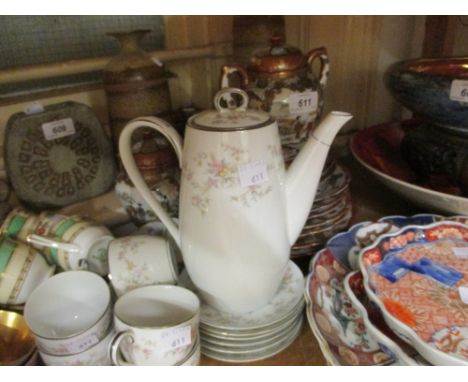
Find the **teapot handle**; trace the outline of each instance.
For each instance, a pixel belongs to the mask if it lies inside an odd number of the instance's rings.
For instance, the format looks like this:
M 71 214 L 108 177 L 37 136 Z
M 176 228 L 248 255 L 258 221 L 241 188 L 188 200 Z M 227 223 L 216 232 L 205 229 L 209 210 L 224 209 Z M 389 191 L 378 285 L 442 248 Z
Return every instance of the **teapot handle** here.
M 119 140 L 119 151 L 123 165 L 130 179 L 145 200 L 161 221 L 165 226 L 179 247 L 180 247 L 180 236 L 179 229 L 172 219 L 153 195 L 139 171 L 135 162 L 131 147 L 131 138 L 134 131 L 141 127 L 149 127 L 159 132 L 168 139 L 175 151 L 179 162 L 179 167 L 182 167 L 182 139 L 175 129 L 165 121 L 156 117 L 149 116 L 134 119 L 127 124 L 122 131 Z
M 229 75 L 238 72 L 240 76 L 241 80 L 241 89 L 247 90 L 249 84 L 249 80 L 247 72 L 245 68 L 241 65 L 235 64 L 229 65 L 223 65 L 221 69 L 220 85 L 220 89 L 229 88 L 231 87 L 229 83 Z
M 319 83 L 323 90 L 327 82 L 329 73 L 329 60 L 326 48 L 324 47 L 320 47 L 312 50 L 307 54 L 307 61 L 311 70 L 313 62 L 318 58 L 320 62 Z

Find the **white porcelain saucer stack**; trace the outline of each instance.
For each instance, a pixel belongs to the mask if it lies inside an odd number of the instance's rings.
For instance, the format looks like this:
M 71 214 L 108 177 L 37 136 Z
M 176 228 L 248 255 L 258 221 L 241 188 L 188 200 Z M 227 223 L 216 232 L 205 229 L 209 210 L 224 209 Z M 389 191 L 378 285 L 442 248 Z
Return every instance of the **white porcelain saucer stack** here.
M 269 303 L 258 310 L 241 315 L 231 314 L 219 311 L 208 305 L 202 301 L 200 321 L 200 332 L 203 354 L 211 358 L 226 362 L 252 362 L 268 358 L 280 352 L 289 346 L 298 336 L 302 327 L 304 302 L 303 293 L 305 282 L 301 270 L 290 260 L 278 291 Z M 187 272 L 183 271 L 179 279 L 179 284 L 196 292 L 196 288 L 189 278 Z
M 299 237 L 292 247 L 290 253 L 291 259 L 309 258 L 320 248 L 325 244 L 327 240 L 348 227 L 351 221 L 353 213 L 353 209 L 349 186 L 351 179 L 347 171 L 331 157 L 329 157 L 326 164 L 318 187 L 316 196 L 304 227 Z

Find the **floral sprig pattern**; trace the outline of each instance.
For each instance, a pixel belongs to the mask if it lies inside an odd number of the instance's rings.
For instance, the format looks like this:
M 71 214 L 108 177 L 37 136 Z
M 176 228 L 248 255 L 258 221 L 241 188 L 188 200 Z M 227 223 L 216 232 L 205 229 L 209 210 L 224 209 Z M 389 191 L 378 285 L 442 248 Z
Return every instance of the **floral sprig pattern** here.
M 191 204 L 198 209 L 204 216 L 208 210 L 212 198 L 210 198 L 211 191 L 215 189 L 233 189 L 234 193 L 231 197 L 232 202 L 240 202 L 243 206 L 248 207 L 257 202 L 272 191 L 271 185 L 266 183 L 251 185 L 240 190 L 239 167 L 244 164 L 251 162 L 248 151 L 228 144 L 222 143 L 221 145 L 223 156 L 218 158 L 214 153 L 201 152 L 197 153 L 192 159 L 190 166 L 185 163 L 184 168 L 185 179 L 189 182 L 194 193 L 191 198 Z M 284 168 L 283 159 L 280 145 L 270 145 L 266 146 L 270 156 L 270 161 L 267 162 L 266 168 L 269 174 Z

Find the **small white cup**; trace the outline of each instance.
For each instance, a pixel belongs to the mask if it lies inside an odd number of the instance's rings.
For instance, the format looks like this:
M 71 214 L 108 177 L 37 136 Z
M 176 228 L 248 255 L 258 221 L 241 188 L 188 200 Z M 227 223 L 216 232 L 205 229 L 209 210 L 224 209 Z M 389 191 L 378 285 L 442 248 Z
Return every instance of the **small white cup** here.
M 198 297 L 192 292 L 182 287 L 169 285 L 157 285 L 144 287 L 130 291 L 118 299 L 114 307 L 114 322 L 115 328 L 118 333 L 112 341 L 110 354 L 114 365 L 167 366 L 182 364 L 189 359 L 199 337 L 199 317 L 200 303 Z M 119 358 L 120 352 L 128 363 Z
M 39 351 L 40 356 L 46 365 L 51 366 L 111 366 L 111 360 L 109 354 L 109 347 L 112 339 L 115 335 L 115 332 L 113 328 L 109 328 L 108 334 L 100 341 L 87 349 L 79 353 L 68 355 L 56 355 L 48 354 L 42 351 Z
M 108 252 L 108 258 L 110 274 L 109 277 L 115 292 L 117 296 L 121 296 L 125 293 L 136 288 L 150 285 L 163 284 L 176 284 L 178 277 L 178 268 L 175 256 L 168 240 L 162 237 L 157 237 L 145 235 L 135 235 L 112 240 L 109 245 Z
M 24 313 L 25 320 L 33 335 L 39 350 L 50 355 L 68 355 L 82 352 L 93 346 L 105 337 L 112 321 L 112 312 L 110 288 L 102 278 L 94 273 L 86 271 L 71 271 L 61 273 L 52 277 L 35 289 L 26 302 Z

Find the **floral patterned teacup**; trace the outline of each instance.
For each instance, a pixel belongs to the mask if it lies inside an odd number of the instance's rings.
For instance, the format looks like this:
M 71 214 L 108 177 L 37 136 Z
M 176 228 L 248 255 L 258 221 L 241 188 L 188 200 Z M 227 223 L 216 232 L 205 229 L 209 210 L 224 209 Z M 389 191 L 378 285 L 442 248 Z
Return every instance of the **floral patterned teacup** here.
M 179 365 L 184 363 L 195 347 L 199 336 L 199 329 L 200 301 L 194 293 L 182 287 L 169 285 L 154 285 L 132 290 L 118 299 L 114 307 L 114 325 L 118 333 L 113 339 L 110 351 L 113 364 L 118 365 L 163 366 Z M 127 362 L 123 361 L 119 356 L 121 352 Z
M 101 340 L 89 348 L 79 353 L 63 355 L 53 355 L 40 351 L 39 353 L 45 365 L 52 366 L 110 366 L 111 362 L 109 354 L 109 346 L 111 341 L 115 334 L 113 327 L 111 327 L 106 336 Z
M 108 256 L 111 283 L 118 297 L 133 289 L 144 286 L 159 284 L 175 284 L 178 279 L 178 267 L 174 252 L 168 240 L 162 237 L 157 237 L 146 235 L 135 235 L 112 240 L 109 245 Z
M 61 356 L 81 353 L 97 344 L 107 335 L 112 322 L 111 290 L 103 278 L 94 273 L 86 271 L 70 271 L 60 273 L 50 278 L 33 291 L 26 303 L 24 311 L 25 320 L 33 335 L 37 346 L 40 351 L 51 355 Z

